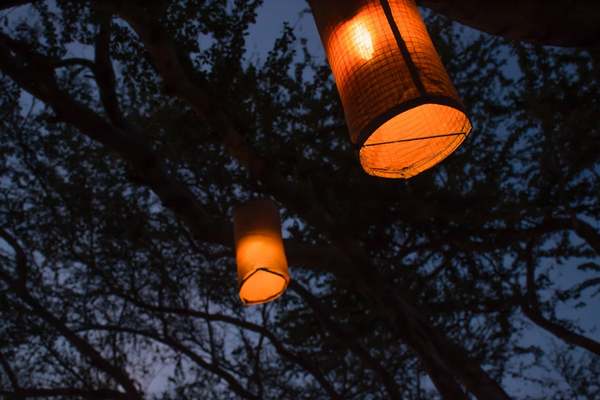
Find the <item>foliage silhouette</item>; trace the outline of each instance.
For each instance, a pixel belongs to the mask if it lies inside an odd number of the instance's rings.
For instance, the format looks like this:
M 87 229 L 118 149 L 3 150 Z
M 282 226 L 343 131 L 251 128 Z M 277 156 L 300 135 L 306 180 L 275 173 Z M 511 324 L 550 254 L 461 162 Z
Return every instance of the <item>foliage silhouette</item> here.
M 558 316 L 559 307 L 583 306 L 597 299 L 600 246 L 599 103 L 600 59 L 595 51 L 542 48 L 466 31 L 441 16 L 429 15 L 428 26 L 449 71 L 470 112 L 476 130 L 461 150 L 438 167 L 407 182 L 372 178 L 362 172 L 349 142 L 337 94 L 327 66 L 311 56 L 288 25 L 264 61 L 256 65 L 245 60 L 247 28 L 254 22 L 260 1 L 114 1 L 37 3 L 2 12 L 0 40 L 0 227 L 0 394 L 8 398 L 212 398 L 307 398 L 506 399 L 510 378 L 539 385 L 549 399 L 572 394 L 593 400 L 599 391 L 593 385 L 600 352 L 593 334 Z M 231 206 L 256 196 L 270 196 L 280 204 L 286 231 L 286 247 L 293 279 L 287 293 L 274 304 L 243 309 L 236 294 Z M 554 354 L 542 346 L 522 346 L 520 340 L 533 323 L 564 344 Z M 556 279 L 556 269 L 579 270 L 583 281 L 566 290 Z M 564 377 L 564 386 L 531 371 L 550 365 Z M 151 394 L 149 384 L 156 375 L 165 381 Z

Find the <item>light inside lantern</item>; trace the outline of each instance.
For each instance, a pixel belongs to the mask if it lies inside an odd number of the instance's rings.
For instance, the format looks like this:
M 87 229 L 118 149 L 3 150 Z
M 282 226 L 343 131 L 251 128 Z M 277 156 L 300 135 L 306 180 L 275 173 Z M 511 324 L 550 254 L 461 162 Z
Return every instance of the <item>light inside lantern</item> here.
M 362 166 L 369 174 L 385 177 L 397 177 L 408 178 L 428 169 L 439 163 L 458 148 L 465 138 L 464 132 L 470 130 L 470 124 L 464 113 L 452 107 L 436 104 L 425 104 L 403 112 L 387 121 L 372 133 L 362 146 L 359 154 Z
M 359 150 L 360 162 L 366 172 L 373 175 L 391 178 L 409 178 L 437 164 L 457 149 L 472 129 L 460 100 L 441 62 L 413 0 L 346 0 L 342 3 L 336 0 L 312 0 L 311 4 L 341 98 L 351 138 Z
M 280 221 L 278 211 L 273 202 L 267 199 L 254 200 L 236 208 L 234 214 L 234 223 L 236 246 L 236 261 L 238 270 L 239 292 L 240 298 L 244 304 L 259 304 L 271 301 L 283 294 L 289 282 L 288 268 L 281 235 Z
M 362 59 L 367 61 L 371 59 L 374 52 L 373 43 L 371 35 L 365 26 L 359 22 L 355 22 L 351 24 L 352 38 L 355 44 L 355 48 Z

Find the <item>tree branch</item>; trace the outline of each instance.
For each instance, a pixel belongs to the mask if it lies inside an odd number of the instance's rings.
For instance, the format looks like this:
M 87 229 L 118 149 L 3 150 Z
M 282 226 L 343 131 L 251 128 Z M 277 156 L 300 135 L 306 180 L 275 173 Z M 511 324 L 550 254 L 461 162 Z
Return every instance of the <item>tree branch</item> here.
M 221 140 L 224 146 L 247 170 L 255 181 L 262 183 L 279 201 L 305 217 L 310 223 L 328 232 L 335 232 L 337 224 L 330 214 L 320 206 L 312 191 L 300 182 L 292 183 L 282 176 L 274 165 L 256 155 L 252 148 L 245 143 L 244 136 L 235 126 L 236 116 L 229 115 L 220 108 L 216 107 L 209 89 L 195 81 L 190 75 L 187 66 L 189 62 L 178 53 L 176 45 L 158 18 L 145 8 L 137 7 L 133 3 L 117 2 L 112 1 L 112 11 L 126 20 L 138 35 L 149 53 L 160 76 L 163 80 L 166 92 L 174 95 L 190 104 L 200 119 L 215 121 L 219 125 L 217 131 L 221 133 Z
M 583 220 L 574 216 L 570 218 L 550 218 L 546 220 L 541 224 L 540 229 L 548 231 L 557 230 L 568 230 L 573 232 L 583 240 L 600 256 L 600 233 L 595 230 L 592 226 Z
M 245 389 L 237 379 L 226 371 L 220 368 L 214 363 L 209 363 L 201 356 L 178 341 L 174 338 L 167 336 L 161 336 L 153 332 L 118 326 L 89 324 L 84 326 L 81 330 L 106 331 L 113 332 L 126 333 L 143 337 L 163 344 L 180 353 L 185 355 L 194 362 L 204 369 L 214 374 L 224 380 L 234 392 L 243 398 L 251 400 L 260 400 L 256 396 Z
M 456 381 L 460 382 L 467 390 L 480 400 L 508 400 L 509 397 L 499 384 L 486 373 L 477 362 L 470 359 L 467 355 L 465 349 L 449 340 L 442 332 L 430 323 L 427 315 L 399 297 L 395 297 L 398 311 L 396 317 L 395 326 L 401 338 L 416 352 L 432 380 L 445 399 L 462 399 L 466 396 Z
M 17 377 L 15 373 L 12 369 L 10 365 L 4 356 L 2 352 L 0 352 L 0 365 L 5 372 L 6 375 L 13 388 L 15 394 L 14 397 L 17 400 L 22 400 L 24 396 L 20 394 L 20 388 Z
M 585 336 L 573 332 L 560 325 L 545 318 L 540 309 L 535 280 L 535 263 L 530 247 L 526 252 L 526 284 L 527 292 L 525 298 L 522 299 L 522 309 L 524 314 L 539 327 L 549 332 L 558 338 L 569 344 L 585 349 L 600 357 L 600 344 L 594 340 Z
M 168 92 L 172 93 L 191 104 L 198 115 L 205 120 L 207 115 L 214 114 L 220 115 L 217 119 L 223 124 L 218 131 L 224 132 L 223 143 L 230 153 L 240 161 L 257 181 L 263 182 L 277 198 L 293 210 L 304 216 L 309 223 L 338 237 L 337 225 L 331 216 L 319 207 L 319 201 L 310 195 L 313 191 L 307 190 L 300 185 L 291 185 L 281 176 L 274 167 L 264 168 L 265 162 L 256 156 L 250 148 L 244 144 L 243 136 L 239 134 L 230 122 L 232 118 L 222 115 L 222 111 L 212 109 L 205 89 L 195 84 L 189 77 L 170 37 L 156 17 L 151 15 L 146 9 L 136 7 L 130 3 L 113 2 L 113 11 L 123 17 L 135 30 L 149 52 L 159 73 L 164 81 Z M 378 297 L 365 283 L 372 280 L 377 273 L 356 259 L 362 260 L 366 258 L 362 253 L 360 244 L 348 239 L 342 239 L 333 244 L 341 250 L 340 254 L 349 254 L 342 257 L 347 267 L 343 271 L 346 275 L 354 277 L 353 281 L 367 297 Z M 486 387 L 490 387 L 491 380 L 482 370 L 477 370 Z M 381 311 L 385 313 L 387 307 L 379 302 Z M 421 358 L 429 356 L 418 352 Z M 497 393 L 503 393 L 496 384 Z M 452 393 L 459 392 L 459 388 Z
M 112 286 L 117 296 L 144 310 L 157 313 L 167 313 L 182 316 L 202 319 L 206 321 L 221 322 L 229 324 L 251 331 L 258 333 L 266 337 L 280 355 L 285 358 L 301 367 L 315 379 L 332 399 L 342 399 L 342 396 L 337 393 L 335 389 L 322 373 L 317 366 L 300 355 L 288 350 L 278 338 L 270 331 L 262 326 L 226 315 L 205 312 L 187 308 L 180 308 L 160 306 L 156 306 L 142 302 L 142 301 L 128 295 L 119 289 Z
M 216 221 L 207 214 L 190 191 L 167 172 L 163 162 L 140 135 L 134 132 L 126 132 L 110 124 L 91 110 L 77 102 L 67 93 L 59 89 L 52 71 L 52 62 L 40 54 L 26 54 L 11 45 L 13 41 L 0 33 L 0 68 L 23 88 L 53 108 L 60 119 L 75 126 L 83 133 L 114 151 L 127 160 L 162 201 L 165 206 L 172 209 L 190 228 L 198 240 L 221 243 L 231 243 L 232 231 L 230 226 L 221 221 Z M 16 52 L 18 56 L 12 56 L 12 51 Z
M 12 8 L 36 2 L 41 0 L 1 0 L 0 3 L 0 11 L 2 11 L 6 9 Z
M 0 60 L 11 76 L 22 86 L 52 106 L 65 121 L 71 123 L 92 138 L 101 142 L 119 153 L 143 171 L 146 158 L 140 155 L 148 156 L 147 146 L 142 146 L 119 131 L 114 135 L 115 129 L 90 111 L 73 102 L 69 97 L 54 87 L 32 85 L 23 76 L 23 69 L 10 64 L 11 58 L 10 52 L 0 52 Z M 412 332 L 403 337 L 422 360 L 429 360 L 430 366 L 435 365 L 448 376 L 456 377 L 480 398 L 493 399 L 507 398 L 505 394 L 480 368 L 476 366 L 454 345 L 453 351 L 437 351 L 434 357 L 426 343 L 437 342 L 447 345 L 445 338 L 424 320 L 423 315 L 403 300 L 398 298 L 396 319 L 408 326 L 414 325 L 407 318 L 418 318 L 420 327 L 425 329 Z M 262 182 L 283 202 L 302 215 L 312 224 L 328 232 L 337 233 L 335 221 L 319 207 L 311 192 L 300 185 L 292 185 L 277 173 L 275 168 L 264 168 L 262 164 L 243 143 L 242 139 L 227 118 L 220 116 L 225 124 L 225 145 L 256 178 Z M 173 78 L 164 80 L 174 87 L 182 98 L 191 103 L 201 117 L 205 115 L 206 99 L 194 85 L 187 85 L 190 81 L 181 81 L 186 76 L 184 68 L 168 55 L 177 55 L 168 40 L 168 36 L 160 31 L 161 27 L 152 25 L 153 21 L 147 22 L 144 9 L 136 9 L 134 13 L 124 14 L 146 44 L 156 63 L 161 75 Z M 195 236 L 214 242 L 215 234 L 208 235 L 203 231 L 215 232 L 212 220 L 201 213 L 196 217 L 180 210 L 195 206 L 193 196 L 186 197 L 182 207 L 173 206 L 169 193 L 164 192 L 164 185 L 173 183 L 156 161 L 152 163 L 154 173 L 148 183 L 166 205 L 176 211 L 186 224 L 198 227 L 198 221 L 211 221 L 193 230 Z M 361 252 L 360 245 L 350 240 L 341 240 L 336 246 L 349 255 L 350 276 L 355 268 L 356 284 L 365 287 L 365 292 L 379 298 L 376 285 L 368 289 L 365 284 L 377 272 L 368 268 L 368 263 L 352 262 L 354 254 Z M 218 235 L 222 242 L 231 240 L 230 226 Z M 386 301 L 380 301 L 378 305 L 383 316 L 396 302 L 386 305 Z M 422 338 L 422 334 L 434 336 L 430 338 Z M 125 7 L 132 4 L 120 2 Z M 106 132 L 113 133 L 108 138 Z M 464 367 L 465 362 L 469 364 L 468 368 Z M 149 160 L 157 161 L 154 156 Z M 181 76 L 173 72 L 180 71 Z
M 102 103 L 110 121 L 115 125 L 122 128 L 126 128 L 127 126 L 121 114 L 116 88 L 116 79 L 110 57 L 110 49 L 109 49 L 111 33 L 110 34 L 111 20 L 111 15 L 100 11 L 98 12 L 100 21 L 99 28 L 95 43 L 95 78 L 99 88 L 100 96 Z
M 593 248 L 596 253 L 600 256 L 600 233 L 595 230 L 590 224 L 576 217 L 572 217 L 570 223 L 571 227 L 578 236 L 587 242 L 589 246 Z
M 84 134 L 115 152 L 128 161 L 145 183 L 161 200 L 164 206 L 170 209 L 181 219 L 197 240 L 229 247 L 233 247 L 233 230 L 230 221 L 217 218 L 208 214 L 192 192 L 183 185 L 167 171 L 163 161 L 153 150 L 142 135 L 131 130 L 126 131 L 109 123 L 94 112 L 76 101 L 67 93 L 59 89 L 52 71 L 56 66 L 56 61 L 40 54 L 27 52 L 26 46 L 0 33 L 0 68 L 24 89 L 53 108 L 59 118 L 75 127 Z M 338 250 L 328 245 L 310 245 L 287 239 L 285 245 L 290 264 L 333 271 L 337 269 L 343 270 L 344 266 Z
M 483 2 L 476 0 L 419 0 L 420 4 L 459 22 L 494 35 L 500 35 L 512 40 L 524 40 L 546 45 L 571 46 L 579 47 L 590 46 L 597 47 L 600 34 L 600 6 L 595 0 L 563 1 L 556 1 L 534 0 L 520 1 L 490 0 Z
M 15 280 L 10 277 L 8 273 L 0 269 L 0 277 L 24 303 L 28 305 L 34 313 L 59 333 L 81 354 L 85 357 L 96 367 L 111 377 L 124 388 L 128 399 L 141 399 L 142 397 L 138 391 L 135 384 L 129 377 L 125 371 L 111 364 L 91 345 L 68 328 L 65 323 L 56 317 L 28 292 L 26 285 L 17 285 Z M 20 264 L 19 269 L 27 269 L 26 261 L 18 261 L 25 253 L 19 244 L 13 239 L 12 245 L 17 256 L 17 263 Z M 3 238 L 11 237 L 2 232 Z
M 369 352 L 340 327 L 331 321 L 328 315 L 334 315 L 331 311 L 326 309 L 324 305 L 306 289 L 296 281 L 290 281 L 290 288 L 298 294 L 312 309 L 314 314 L 319 322 L 339 340 L 346 344 L 350 350 L 358 356 L 364 363 L 366 367 L 372 369 L 380 379 L 388 394 L 391 399 L 400 399 L 400 390 L 393 376 L 388 373 L 380 364 L 380 363 L 371 356 Z
M 10 234 L 2 228 L 0 228 L 0 237 L 8 243 L 12 248 L 15 253 L 17 270 L 17 275 L 18 277 L 16 281 L 11 281 L 12 285 L 20 289 L 21 290 L 25 290 L 28 275 L 27 262 L 26 256 L 22 248 L 16 239 Z
M 75 57 L 54 60 L 53 63 L 54 68 L 61 68 L 75 66 L 79 66 L 87 68 L 91 70 L 95 74 L 96 66 L 93 61 L 85 58 Z

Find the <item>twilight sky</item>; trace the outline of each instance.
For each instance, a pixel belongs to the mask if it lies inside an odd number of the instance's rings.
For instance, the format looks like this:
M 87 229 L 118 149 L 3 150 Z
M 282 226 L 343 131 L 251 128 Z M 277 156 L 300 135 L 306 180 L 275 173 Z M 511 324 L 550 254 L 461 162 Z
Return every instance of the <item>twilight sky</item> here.
M 266 54 L 271 48 L 275 38 L 279 36 L 282 30 L 284 22 L 288 22 L 294 28 L 298 37 L 304 37 L 308 39 L 309 47 L 314 56 L 318 54 L 324 56 L 323 51 L 316 27 L 311 15 L 304 12 L 309 8 L 306 0 L 265 0 L 263 5 L 259 11 L 257 22 L 251 30 L 248 40 L 248 46 L 249 56 L 252 58 Z

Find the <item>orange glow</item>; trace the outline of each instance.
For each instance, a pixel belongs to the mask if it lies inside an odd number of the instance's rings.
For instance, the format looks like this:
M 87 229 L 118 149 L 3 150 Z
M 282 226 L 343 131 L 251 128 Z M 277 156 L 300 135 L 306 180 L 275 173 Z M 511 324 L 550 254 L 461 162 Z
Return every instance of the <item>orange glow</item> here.
M 236 208 L 234 215 L 234 223 L 236 242 L 236 260 L 238 271 L 238 280 L 240 284 L 240 298 L 244 304 L 259 304 L 271 301 L 283 294 L 289 281 L 287 262 L 281 237 L 279 215 L 273 203 L 269 200 L 262 199 L 252 201 L 242 206 Z
M 358 145 L 361 166 L 369 174 L 389 178 L 410 178 L 442 161 L 456 150 L 473 128 L 465 113 L 460 99 L 440 60 L 417 8 L 413 0 L 346 0 L 342 3 L 337 0 L 321 0 L 311 2 L 313 11 L 342 102 L 352 142 Z
M 366 172 L 377 176 L 408 179 L 437 164 L 457 149 L 464 140 L 466 136 L 458 133 L 470 131 L 471 125 L 465 114 L 454 108 L 442 105 L 432 104 L 425 104 L 399 114 L 387 121 L 371 134 L 360 150 L 360 162 Z
M 381 36 L 380 30 L 374 24 L 374 20 L 368 16 L 366 12 L 362 11 L 356 16 L 337 27 L 330 37 L 327 47 L 329 60 L 333 70 L 337 83 L 338 75 L 334 72 L 337 70 L 344 70 L 346 74 L 365 65 L 365 62 L 372 60 L 376 52 L 377 41 Z
M 373 43 L 371 35 L 366 27 L 359 22 L 351 25 L 352 34 L 351 35 L 354 42 L 354 46 L 361 58 L 366 61 L 370 60 L 372 58 L 374 51 Z
M 273 273 L 266 270 L 257 270 L 251 277 L 244 281 L 243 285 L 240 288 L 240 297 L 245 304 L 258 304 L 273 300 L 280 296 L 285 291 L 287 284 L 287 280 L 279 275 Z

